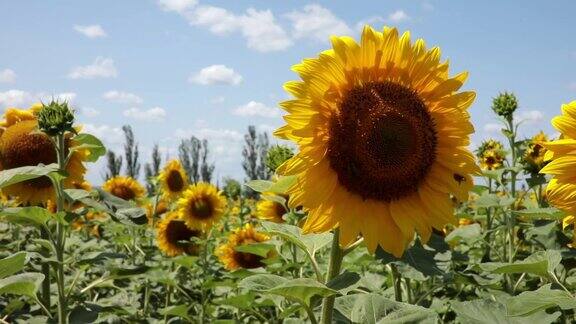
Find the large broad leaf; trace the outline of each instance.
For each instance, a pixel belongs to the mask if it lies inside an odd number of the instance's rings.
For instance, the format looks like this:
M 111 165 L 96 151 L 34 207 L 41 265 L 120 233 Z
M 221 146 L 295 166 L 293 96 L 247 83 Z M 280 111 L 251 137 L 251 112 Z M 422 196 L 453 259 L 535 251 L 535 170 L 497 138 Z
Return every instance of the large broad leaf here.
M 13 223 L 25 225 L 31 225 L 39 227 L 45 225 L 48 220 L 55 216 L 47 210 L 43 208 L 39 207 L 19 207 L 17 208 L 8 208 L 0 211 L 0 215 L 7 221 Z
M 253 190 L 260 193 L 269 191 L 269 188 L 273 185 L 273 181 L 263 180 L 252 180 L 245 184 L 247 186 Z
M 463 241 L 469 243 L 469 244 L 477 240 L 482 239 L 482 230 L 480 224 L 473 224 L 462 226 L 455 229 L 446 236 L 445 241 L 448 242 L 456 242 Z
M 167 315 L 176 316 L 184 319 L 190 322 L 194 322 L 193 321 L 190 317 L 189 318 L 188 311 L 191 306 L 187 304 L 183 304 L 181 305 L 171 306 L 164 309 L 159 312 L 163 315 Z
M 463 302 L 453 301 L 450 303 L 457 316 L 460 323 L 475 324 L 506 324 L 545 323 L 552 323 L 561 315 L 559 311 L 552 314 L 548 314 L 542 311 L 525 317 L 513 317 L 507 316 L 505 306 L 495 301 L 482 299 L 478 300 Z
M 548 277 L 549 273 L 553 272 L 556 267 L 560 264 L 562 258 L 560 252 L 556 250 L 549 250 L 547 251 L 540 251 L 535 253 L 523 260 L 512 263 L 505 263 L 497 262 L 483 263 L 479 265 L 482 270 L 494 273 L 504 274 L 505 273 L 528 273 L 544 277 Z
M 70 312 L 69 317 L 69 324 L 93 323 L 97 321 L 99 314 L 103 308 L 98 305 L 94 304 L 87 304 L 83 305 L 78 305 Z
M 422 245 L 419 239 L 417 240 L 414 245 L 405 251 L 401 258 L 397 258 L 379 247 L 376 252 L 376 258 L 381 260 L 385 264 L 392 262 L 396 262 L 400 261 L 409 265 L 423 274 L 429 276 L 442 276 L 446 273 L 439 266 L 440 261 L 435 258 L 437 254 L 447 251 L 449 247 L 438 234 L 432 234 L 431 238 L 427 245 Z
M 30 180 L 44 176 L 46 176 L 50 173 L 59 171 L 57 164 L 51 164 L 49 165 L 27 166 L 0 171 L 0 188 L 1 188 L 25 181 Z
M 288 190 L 296 181 L 296 176 L 281 176 L 278 180 L 274 181 L 262 180 L 253 180 L 245 184 L 247 186 L 255 191 L 262 193 L 267 192 L 278 194 L 285 194 Z
M 26 258 L 27 254 L 26 252 L 19 252 L 1 260 L 0 261 L 0 279 L 5 278 L 22 270 L 26 262 Z
M 85 150 L 89 151 L 89 155 L 85 159 L 90 162 L 94 162 L 98 160 L 102 156 L 106 153 L 106 149 L 101 141 L 93 135 L 83 133 L 74 137 L 74 141 L 78 144 L 73 147 L 74 150 Z
M 556 220 L 560 220 L 565 217 L 565 213 L 555 208 L 548 207 L 550 208 L 535 208 L 527 209 L 516 211 L 514 211 L 514 214 L 530 219 L 543 219 Z
M 337 291 L 329 288 L 315 280 L 304 278 L 293 279 L 291 280 L 279 276 L 268 274 L 258 274 L 246 278 L 239 282 L 239 287 L 252 291 L 281 296 L 293 301 L 309 306 L 311 298 L 315 296 L 325 297 L 337 294 Z
M 527 291 L 508 299 L 506 303 L 507 312 L 509 316 L 525 316 L 553 307 L 559 307 L 564 310 L 576 308 L 576 299 L 569 293 L 563 290 L 551 290 L 551 284 L 548 284 L 535 291 Z
M 91 195 L 91 193 L 85 190 L 79 189 L 66 189 L 64 190 L 70 201 L 78 201 L 85 198 L 89 198 Z
M 400 324 L 403 323 L 436 323 L 437 319 L 437 314 L 433 311 L 422 307 L 390 300 L 380 295 L 371 293 L 369 294 L 361 294 L 349 295 L 336 298 L 335 303 L 335 309 L 353 323 L 367 323 L 371 324 L 382 323 Z
M 252 243 L 250 244 L 246 244 L 235 247 L 235 251 L 245 253 L 253 254 L 264 258 L 268 257 L 268 254 L 276 247 L 272 244 L 264 243 Z
M 24 273 L 5 278 L 0 280 L 0 295 L 5 294 L 11 294 L 32 297 L 30 298 L 36 299 L 36 293 L 44 279 L 44 275 L 40 273 Z
M 331 243 L 333 235 L 331 233 L 315 234 L 302 234 L 301 229 L 296 226 L 285 224 L 281 224 L 270 222 L 262 222 L 262 224 L 264 231 L 272 235 L 280 236 L 282 238 L 293 243 L 306 252 L 309 256 L 313 257 L 317 251 Z
M 326 286 L 332 289 L 337 290 L 345 289 L 346 288 L 357 283 L 361 278 L 360 275 L 354 272 L 346 271 L 344 271 L 344 272 L 335 277 L 326 284 Z

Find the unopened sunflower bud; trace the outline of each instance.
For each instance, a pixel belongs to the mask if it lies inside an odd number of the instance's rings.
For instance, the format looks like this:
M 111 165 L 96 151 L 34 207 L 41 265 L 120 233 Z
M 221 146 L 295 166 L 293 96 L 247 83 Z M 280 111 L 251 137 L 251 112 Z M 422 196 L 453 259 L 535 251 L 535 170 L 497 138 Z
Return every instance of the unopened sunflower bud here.
M 511 120 L 514 113 L 518 107 L 518 101 L 516 97 L 513 93 L 504 92 L 500 94 L 495 98 L 493 100 L 492 110 L 498 115 L 503 117 L 507 120 Z
M 266 165 L 271 171 L 275 172 L 278 167 L 283 163 L 289 159 L 294 155 L 293 151 L 288 147 L 283 145 L 276 145 L 268 150 L 265 160 Z
M 68 106 L 66 102 L 61 103 L 53 100 L 47 105 L 43 104 L 41 109 L 37 113 L 39 129 L 50 136 L 54 136 L 58 134 L 63 134 L 68 131 L 74 132 L 73 126 L 74 120 L 74 115 L 72 110 Z

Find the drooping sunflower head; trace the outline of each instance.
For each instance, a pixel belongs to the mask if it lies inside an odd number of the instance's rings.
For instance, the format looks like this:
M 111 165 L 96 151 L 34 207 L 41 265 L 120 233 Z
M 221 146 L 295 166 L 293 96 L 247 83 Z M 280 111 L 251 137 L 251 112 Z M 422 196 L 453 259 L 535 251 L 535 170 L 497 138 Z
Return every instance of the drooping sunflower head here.
M 288 190 L 291 206 L 303 206 L 309 213 L 304 228 L 304 232 L 323 232 L 339 226 L 342 246 L 351 243 L 361 234 L 372 253 L 379 244 L 384 250 L 400 256 L 417 231 L 426 241 L 433 228 L 442 229 L 445 223 L 455 222 L 450 195 L 464 201 L 473 185 L 471 174 L 478 172 L 474 157 L 468 149 L 470 135 L 473 131 L 467 110 L 475 98 L 474 92 L 457 92 L 467 77 L 467 72 L 449 78 L 447 62 L 441 62 L 439 48 L 427 49 L 422 39 L 412 43 L 408 31 L 400 37 L 396 29 L 386 28 L 381 33 L 365 26 L 359 45 L 351 37 L 332 37 L 333 49 L 322 52 L 318 58 L 307 59 L 293 68 L 303 80 L 285 83 L 285 89 L 296 98 L 280 104 L 289 113 L 284 118 L 288 124 L 274 132 L 278 137 L 294 141 L 301 151 L 278 168 L 278 174 L 297 176 L 297 182 Z
M 57 162 L 55 146 L 51 138 L 47 135 L 39 131 L 36 113 L 41 109 L 43 105 L 33 105 L 30 109 L 24 109 L 10 108 L 5 111 L 3 118 L 0 122 L 0 170 L 6 170 L 26 166 L 35 166 L 39 164 L 47 165 Z M 21 203 L 33 205 L 45 204 L 49 200 L 55 200 L 55 194 L 52 184 L 48 177 L 41 177 L 9 186 L 4 189 L 5 193 L 16 198 Z M 83 164 L 87 156 L 83 150 L 74 150 L 66 166 L 68 176 L 64 181 L 64 187 L 73 189 L 73 182 L 83 182 L 86 169 Z M 67 133 L 65 143 L 67 152 L 71 150 L 76 144 L 71 133 Z
M 524 155 L 524 160 L 525 168 L 529 173 L 537 174 L 543 167 L 546 163 L 544 156 L 545 157 L 547 151 L 543 144 L 548 141 L 548 138 L 544 132 L 541 131 L 533 137 L 530 141 Z
M 269 195 L 262 195 L 261 200 L 257 203 L 256 208 L 256 214 L 257 218 L 278 223 L 284 223 L 283 217 L 287 212 L 286 208 L 283 203 L 278 201 L 275 196 Z
M 168 256 L 172 257 L 183 254 L 197 255 L 199 250 L 198 244 L 192 239 L 201 237 L 202 231 L 191 229 L 186 225 L 184 221 L 180 219 L 178 214 L 174 212 L 170 212 L 165 214 L 158 224 L 156 230 L 156 234 L 157 244 L 160 250 L 164 252 Z
M 576 101 L 573 101 L 568 104 L 561 105 L 562 115 L 552 118 L 552 125 L 561 135 L 560 139 L 542 144 L 548 151 L 545 160 L 551 160 L 548 164 L 541 169 L 540 173 L 549 174 L 553 176 L 546 188 L 546 196 L 549 203 L 560 209 L 572 215 L 576 215 L 576 183 L 574 176 L 574 171 L 576 168 Z
M 144 187 L 134 179 L 130 177 L 118 176 L 109 179 L 105 182 L 103 186 L 103 190 L 117 197 L 128 201 L 133 200 L 135 201 L 144 197 L 146 192 Z
M 180 216 L 190 228 L 202 230 L 207 230 L 220 219 L 226 208 L 226 200 L 216 187 L 208 183 L 201 182 L 189 186 L 184 192 L 182 196 L 177 203 Z
M 179 160 L 173 160 L 168 162 L 158 177 L 162 190 L 163 195 L 166 199 L 171 201 L 177 199 L 182 193 L 188 185 L 188 179 L 185 171 Z
M 247 269 L 253 269 L 265 266 L 263 262 L 264 258 L 254 254 L 236 251 L 237 247 L 248 244 L 264 242 L 270 239 L 270 237 L 255 230 L 251 224 L 246 224 L 244 227 L 235 229 L 230 235 L 227 242 L 221 245 L 217 248 L 215 253 L 226 269 L 231 271 L 242 268 Z

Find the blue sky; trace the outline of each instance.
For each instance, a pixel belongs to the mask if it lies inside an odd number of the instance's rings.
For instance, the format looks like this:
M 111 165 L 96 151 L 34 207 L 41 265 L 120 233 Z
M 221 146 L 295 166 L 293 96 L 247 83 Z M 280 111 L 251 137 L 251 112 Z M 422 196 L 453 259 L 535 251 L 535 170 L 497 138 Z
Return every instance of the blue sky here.
M 573 15 L 576 10 L 576 2 L 569 1 L 266 1 L 153 0 L 138 1 L 0 1 L 3 20 L 0 34 L 0 111 L 9 106 L 24 107 L 40 99 L 55 96 L 69 99 L 79 112 L 78 118 L 87 131 L 101 137 L 110 148 L 119 150 L 122 142 L 121 125 L 132 124 L 146 161 L 154 143 L 160 144 L 164 155 L 176 156 L 176 147 L 181 138 L 193 135 L 210 140 L 217 176 L 243 177 L 240 161 L 243 135 L 247 126 L 253 123 L 262 131 L 269 131 L 283 124 L 277 103 L 287 97 L 282 88 L 283 82 L 297 78 L 290 66 L 329 47 L 328 36 L 332 34 L 348 34 L 357 37 L 362 24 L 367 22 L 379 29 L 384 25 L 397 26 L 401 31 L 410 30 L 413 38 L 424 38 L 429 46 L 441 46 L 443 58 L 450 59 L 452 73 L 468 70 L 470 76 L 465 88 L 477 91 L 477 99 L 471 110 L 476 130 L 473 140 L 474 144 L 497 133 L 496 120 L 490 112 L 491 98 L 503 90 L 514 91 L 520 102 L 519 117 L 527 119 L 521 134 L 529 136 L 541 129 L 553 134 L 548 120 L 559 112 L 560 104 L 576 99 L 576 48 Z M 91 168 L 90 180 L 99 183 L 102 163 Z

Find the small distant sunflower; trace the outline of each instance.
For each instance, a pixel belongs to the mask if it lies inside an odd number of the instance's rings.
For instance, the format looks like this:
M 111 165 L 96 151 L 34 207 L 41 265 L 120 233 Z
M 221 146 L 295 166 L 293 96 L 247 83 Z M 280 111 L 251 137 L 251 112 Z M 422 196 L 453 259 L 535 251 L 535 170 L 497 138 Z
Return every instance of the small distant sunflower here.
M 103 186 L 103 190 L 117 197 L 128 201 L 133 200 L 137 200 L 143 197 L 146 192 L 145 188 L 134 179 L 130 177 L 118 176 L 110 179 L 105 182 Z
M 551 160 L 539 173 L 554 175 L 547 186 L 546 193 L 546 197 L 549 203 L 571 215 L 576 215 L 576 179 L 574 176 L 574 170 L 576 170 L 576 101 L 570 102 L 572 103 L 561 105 L 562 115 L 552 118 L 552 126 L 562 134 L 560 139 L 542 144 L 548 151 L 545 155 L 545 160 Z
M 163 214 L 169 211 L 169 204 L 163 199 L 159 199 L 157 203 L 156 202 L 156 207 L 155 211 L 153 211 L 154 205 L 154 201 L 149 202 L 146 206 L 146 214 L 150 225 L 151 224 L 153 223 L 153 218 L 155 217 L 159 217 Z
M 0 120 L 0 170 L 6 170 L 26 166 L 35 166 L 41 163 L 46 165 L 57 162 L 55 147 L 50 137 L 38 130 L 38 122 L 36 113 L 42 108 L 42 104 L 37 104 L 28 109 L 9 108 L 5 111 L 3 120 Z M 16 198 L 19 202 L 32 205 L 44 204 L 49 200 L 55 200 L 55 192 L 49 177 L 41 177 L 12 185 L 3 189 L 5 193 Z M 83 182 L 86 169 L 83 163 L 87 159 L 88 153 L 84 150 L 76 150 L 72 154 L 66 167 L 69 176 L 64 180 L 64 188 L 73 188 L 73 183 Z M 71 133 L 67 133 L 65 143 L 68 150 L 77 145 Z
M 382 33 L 365 26 L 359 44 L 349 37 L 331 37 L 333 49 L 321 52 L 318 58 L 307 59 L 293 67 L 303 80 L 286 83 L 284 88 L 296 98 L 280 103 L 288 113 L 284 118 L 287 124 L 274 132 L 277 137 L 295 142 L 299 147 L 299 153 L 281 165 L 276 172 L 281 175 L 295 175 L 298 181 L 288 190 L 290 207 L 302 206 L 309 213 L 303 228 L 304 232 L 326 232 L 336 227 L 340 228 L 340 244 L 347 247 L 361 234 L 370 252 L 374 252 L 378 245 L 396 256 L 401 256 L 405 248 L 413 239 L 416 231 L 427 242 L 434 227 L 440 231 L 446 223 L 455 223 L 451 196 L 465 201 L 473 185 L 472 175 L 479 172 L 473 154 L 468 150 L 470 134 L 474 131 L 467 110 L 475 98 L 475 92 L 457 92 L 467 78 L 467 72 L 449 78 L 447 62 L 441 62 L 439 48 L 427 49 L 423 40 L 411 43 L 409 31 L 400 36 L 395 28 L 384 28 Z
M 226 200 L 216 187 L 208 183 L 201 182 L 189 186 L 178 201 L 178 211 L 181 217 L 191 229 L 207 230 L 220 219 L 226 208 Z
M 257 218 L 264 220 L 272 221 L 273 222 L 280 223 L 284 222 L 283 218 L 282 218 L 287 211 L 285 206 L 281 203 L 272 199 L 267 199 L 264 194 L 259 201 L 256 206 L 256 214 Z
M 531 139 L 525 152 L 524 158 L 526 171 L 536 174 L 543 168 L 546 163 L 544 158 L 547 151 L 543 144 L 549 140 L 546 134 L 541 131 Z
M 484 153 L 479 159 L 480 168 L 484 170 L 495 170 L 499 169 L 503 167 L 504 158 L 503 153 L 502 155 L 500 151 L 494 150 L 488 150 L 484 152 Z
M 180 219 L 178 214 L 174 212 L 169 212 L 171 213 L 164 214 L 164 217 L 159 222 L 156 229 L 156 234 L 157 244 L 160 250 L 164 252 L 168 256 L 172 257 L 180 255 L 184 253 L 194 255 L 198 254 L 199 248 L 196 243 L 191 242 L 192 239 L 196 237 L 201 237 L 201 231 L 197 230 L 193 230 L 188 227 L 183 220 Z
M 172 201 L 180 197 L 182 193 L 188 185 L 188 179 L 186 173 L 179 160 L 172 160 L 167 164 L 159 175 L 158 178 L 162 189 L 163 195 L 167 200 Z
M 237 228 L 230 234 L 226 243 L 221 245 L 217 248 L 215 253 L 226 269 L 232 271 L 240 268 L 251 269 L 265 266 L 263 262 L 264 258 L 254 254 L 236 251 L 236 247 L 247 244 L 264 242 L 270 239 L 270 237 L 255 230 L 251 224 L 247 224 L 242 228 Z

